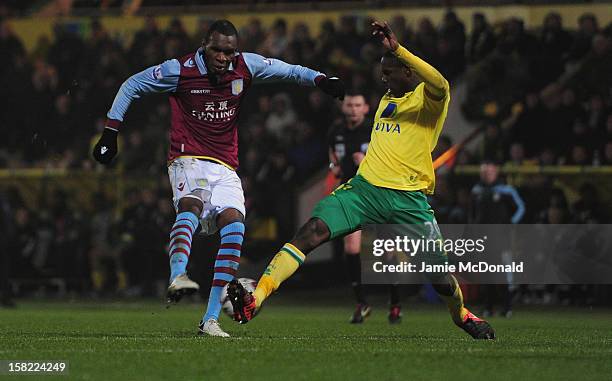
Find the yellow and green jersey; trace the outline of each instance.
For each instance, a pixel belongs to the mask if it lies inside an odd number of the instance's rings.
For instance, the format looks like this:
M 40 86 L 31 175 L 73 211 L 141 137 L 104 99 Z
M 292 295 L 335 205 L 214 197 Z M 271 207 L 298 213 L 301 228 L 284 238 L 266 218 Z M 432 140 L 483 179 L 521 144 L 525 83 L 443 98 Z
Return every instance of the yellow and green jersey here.
M 451 94 L 447 91 L 443 100 L 434 100 L 425 94 L 425 83 L 421 82 L 413 91 L 400 98 L 394 98 L 388 92 L 380 101 L 375 117 L 371 135 L 371 140 L 366 155 L 357 172 L 373 185 L 397 190 L 418 191 L 422 190 L 429 194 L 433 193 L 435 184 L 435 177 L 431 154 L 436 145 L 446 117 Z

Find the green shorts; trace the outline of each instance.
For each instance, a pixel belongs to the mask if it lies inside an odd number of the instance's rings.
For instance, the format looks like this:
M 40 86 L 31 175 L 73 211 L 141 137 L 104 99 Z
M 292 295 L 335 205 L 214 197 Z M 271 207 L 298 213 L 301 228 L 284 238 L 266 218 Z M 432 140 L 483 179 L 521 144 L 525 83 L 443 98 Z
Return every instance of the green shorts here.
M 313 211 L 312 216 L 324 220 L 331 233 L 330 240 L 350 233 L 360 229 L 363 225 L 372 224 L 399 224 L 416 225 L 428 223 L 435 223 L 434 213 L 427 201 L 426 195 L 420 191 L 404 191 L 374 186 L 368 182 L 360 175 L 356 175 L 346 183 L 342 184 L 333 192 L 318 203 Z
M 360 175 L 356 175 L 346 183 L 341 185 L 333 192 L 318 203 L 313 211 L 312 216 L 323 220 L 330 230 L 330 240 L 340 237 L 361 229 L 365 225 L 389 224 L 394 226 L 381 234 L 387 234 L 394 231 L 399 235 L 403 235 L 415 238 L 442 239 L 433 211 L 427 200 L 426 195 L 420 191 L 404 191 L 374 186 L 368 182 Z M 424 261 L 429 264 L 440 264 L 448 260 L 447 254 L 442 250 L 434 250 L 424 257 L 420 252 L 414 260 Z

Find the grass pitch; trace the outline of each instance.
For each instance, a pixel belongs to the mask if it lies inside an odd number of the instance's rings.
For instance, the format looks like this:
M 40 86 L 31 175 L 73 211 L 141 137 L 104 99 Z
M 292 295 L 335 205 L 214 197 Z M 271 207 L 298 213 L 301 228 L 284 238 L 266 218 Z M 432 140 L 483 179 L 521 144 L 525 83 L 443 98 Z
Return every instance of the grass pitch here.
M 386 310 L 381 307 L 374 310 L 373 316 L 362 325 L 348 325 L 351 304 L 317 305 L 310 302 L 297 305 L 273 298 L 257 319 L 242 327 L 223 317 L 222 326 L 234 337 L 230 339 L 195 337 L 196 326 L 204 307 L 194 304 L 180 305 L 166 310 L 162 303 L 149 302 L 131 303 L 21 303 L 17 309 L 0 310 L 0 360 L 69 360 L 71 373 L 67 376 L 0 376 L 0 379 L 153 380 L 493 380 L 612 380 L 612 310 L 568 310 L 560 309 L 516 311 L 513 319 L 491 318 L 499 337 L 495 342 L 476 342 L 452 324 L 443 306 L 415 306 L 405 309 L 402 325 L 390 326 L 386 320 Z

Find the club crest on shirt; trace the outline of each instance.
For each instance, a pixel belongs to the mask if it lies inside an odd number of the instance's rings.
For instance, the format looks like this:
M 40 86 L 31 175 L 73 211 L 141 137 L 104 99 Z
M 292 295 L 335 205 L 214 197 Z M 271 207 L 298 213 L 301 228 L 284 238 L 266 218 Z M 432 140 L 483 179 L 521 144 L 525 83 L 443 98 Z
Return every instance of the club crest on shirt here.
M 233 95 L 239 95 L 243 90 L 243 79 L 236 79 L 231 82 L 232 92 Z
M 397 105 L 394 103 L 388 103 L 384 110 L 382 112 L 380 116 L 382 118 L 391 118 L 394 116 L 397 109 Z
M 189 59 L 185 61 L 183 65 L 188 68 L 192 68 L 195 67 L 194 59 L 190 58 Z

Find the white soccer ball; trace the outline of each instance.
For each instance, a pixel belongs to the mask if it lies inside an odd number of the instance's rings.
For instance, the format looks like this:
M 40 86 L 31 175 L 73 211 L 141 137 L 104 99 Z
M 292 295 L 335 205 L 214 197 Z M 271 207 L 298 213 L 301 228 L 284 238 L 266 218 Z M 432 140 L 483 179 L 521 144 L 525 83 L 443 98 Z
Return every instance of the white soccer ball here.
M 233 318 L 233 307 L 228 297 L 227 293 L 227 289 L 228 285 L 224 285 L 226 286 L 223 288 L 221 296 L 222 310 L 227 316 Z M 238 280 L 245 289 L 245 290 L 249 292 L 253 292 L 257 286 L 257 282 L 255 280 L 248 278 L 238 278 Z

